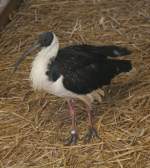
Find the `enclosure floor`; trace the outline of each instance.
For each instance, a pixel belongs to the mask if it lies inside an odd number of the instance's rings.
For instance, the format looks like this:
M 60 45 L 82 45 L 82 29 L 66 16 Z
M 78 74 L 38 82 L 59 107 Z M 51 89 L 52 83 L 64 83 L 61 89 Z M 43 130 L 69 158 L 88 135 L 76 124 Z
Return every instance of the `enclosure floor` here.
M 150 168 L 150 0 L 48 0 L 26 0 L 21 6 L 18 12 L 12 17 L 12 21 L 6 27 L 4 31 L 0 33 L 0 132 L 0 168 L 88 168 Z M 59 38 L 61 47 L 70 45 L 83 43 L 99 45 L 104 45 L 113 44 L 129 48 L 133 53 L 125 59 L 131 59 L 136 71 L 132 74 L 123 74 L 113 80 L 111 86 L 105 88 L 106 94 L 101 104 L 96 102 L 93 104 L 95 125 L 101 138 L 100 140 L 94 139 L 89 144 L 84 144 L 82 139 L 87 129 L 87 117 L 82 102 L 77 102 L 76 110 L 78 117 L 78 128 L 80 139 L 76 146 L 63 146 L 63 140 L 69 135 L 70 127 L 70 120 L 65 101 L 52 95 L 33 91 L 29 79 L 29 74 L 32 60 L 36 53 L 32 53 L 15 74 L 12 74 L 12 66 L 16 60 L 27 48 L 33 44 L 38 34 L 44 31 L 54 31 Z

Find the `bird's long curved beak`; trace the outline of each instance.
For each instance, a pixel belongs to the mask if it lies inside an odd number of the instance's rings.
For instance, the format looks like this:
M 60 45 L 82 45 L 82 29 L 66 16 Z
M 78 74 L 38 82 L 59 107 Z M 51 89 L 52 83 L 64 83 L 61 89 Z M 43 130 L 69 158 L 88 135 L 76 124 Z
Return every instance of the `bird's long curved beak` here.
M 21 62 L 25 60 L 25 59 L 31 52 L 40 47 L 40 45 L 37 41 L 33 46 L 28 49 L 21 55 L 13 66 L 14 68 L 13 72 L 15 72 L 18 68 Z

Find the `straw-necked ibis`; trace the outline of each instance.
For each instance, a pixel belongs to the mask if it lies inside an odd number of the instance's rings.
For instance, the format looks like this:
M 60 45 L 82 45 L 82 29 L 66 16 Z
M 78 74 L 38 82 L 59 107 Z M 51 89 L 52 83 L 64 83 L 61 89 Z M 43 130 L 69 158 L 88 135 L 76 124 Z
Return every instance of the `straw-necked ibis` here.
M 79 99 L 83 101 L 86 105 L 86 109 L 88 116 L 88 124 L 89 126 L 88 131 L 85 137 L 85 140 L 88 141 L 94 136 L 99 137 L 95 128 L 94 128 L 91 115 L 92 115 L 92 109 L 91 104 L 95 99 L 100 100 L 101 98 L 100 96 L 104 94 L 102 90 L 99 90 L 105 85 L 109 85 L 112 79 L 117 75 L 123 72 L 127 72 L 131 70 L 132 66 L 130 60 L 122 60 L 112 59 L 112 57 L 122 56 L 130 54 L 130 51 L 125 48 L 112 45 L 110 46 L 104 46 L 82 45 L 74 45 L 59 49 L 59 42 L 57 36 L 52 32 L 45 32 L 40 34 L 38 39 L 32 48 L 28 49 L 18 60 L 15 65 L 15 71 L 18 66 L 25 58 L 30 52 L 37 48 L 40 48 L 40 50 L 32 63 L 32 67 L 31 71 L 30 76 L 34 89 L 43 90 L 49 93 L 57 96 L 66 98 L 69 107 L 69 111 L 72 119 L 72 124 L 71 135 L 68 140 L 67 144 L 76 144 L 78 137 L 76 125 L 76 117 L 74 108 L 73 104 L 75 99 Z

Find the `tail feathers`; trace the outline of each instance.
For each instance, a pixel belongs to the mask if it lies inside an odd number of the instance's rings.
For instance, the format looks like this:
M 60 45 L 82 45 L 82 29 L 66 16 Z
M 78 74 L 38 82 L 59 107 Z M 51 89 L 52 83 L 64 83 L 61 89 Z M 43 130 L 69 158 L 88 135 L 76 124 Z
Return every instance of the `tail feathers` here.
M 117 74 L 124 72 L 129 72 L 132 68 L 132 66 L 131 61 L 127 60 L 115 60 L 116 70 Z
M 131 51 L 124 47 L 112 46 L 114 45 L 110 46 L 105 46 L 99 47 L 99 50 L 101 54 L 107 57 L 110 56 L 110 57 L 114 57 L 123 56 L 131 54 Z

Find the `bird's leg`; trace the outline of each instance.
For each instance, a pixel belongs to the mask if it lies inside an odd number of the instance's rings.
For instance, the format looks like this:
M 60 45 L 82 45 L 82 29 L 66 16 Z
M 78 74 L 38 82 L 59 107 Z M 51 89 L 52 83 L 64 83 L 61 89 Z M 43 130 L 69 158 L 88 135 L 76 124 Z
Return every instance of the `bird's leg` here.
M 72 128 L 70 137 L 66 140 L 65 145 L 72 145 L 70 144 L 75 145 L 76 143 L 78 138 L 76 126 L 76 115 L 73 104 L 73 100 L 71 99 L 69 100 L 67 100 L 68 105 L 69 109 L 69 112 L 71 117 L 72 123 Z
M 94 128 L 92 118 L 92 108 L 88 106 L 87 105 L 86 111 L 88 115 L 88 130 L 84 138 L 84 140 L 87 144 L 91 139 L 92 138 L 94 138 L 95 137 L 99 139 L 100 138 L 98 134 L 96 129 Z

